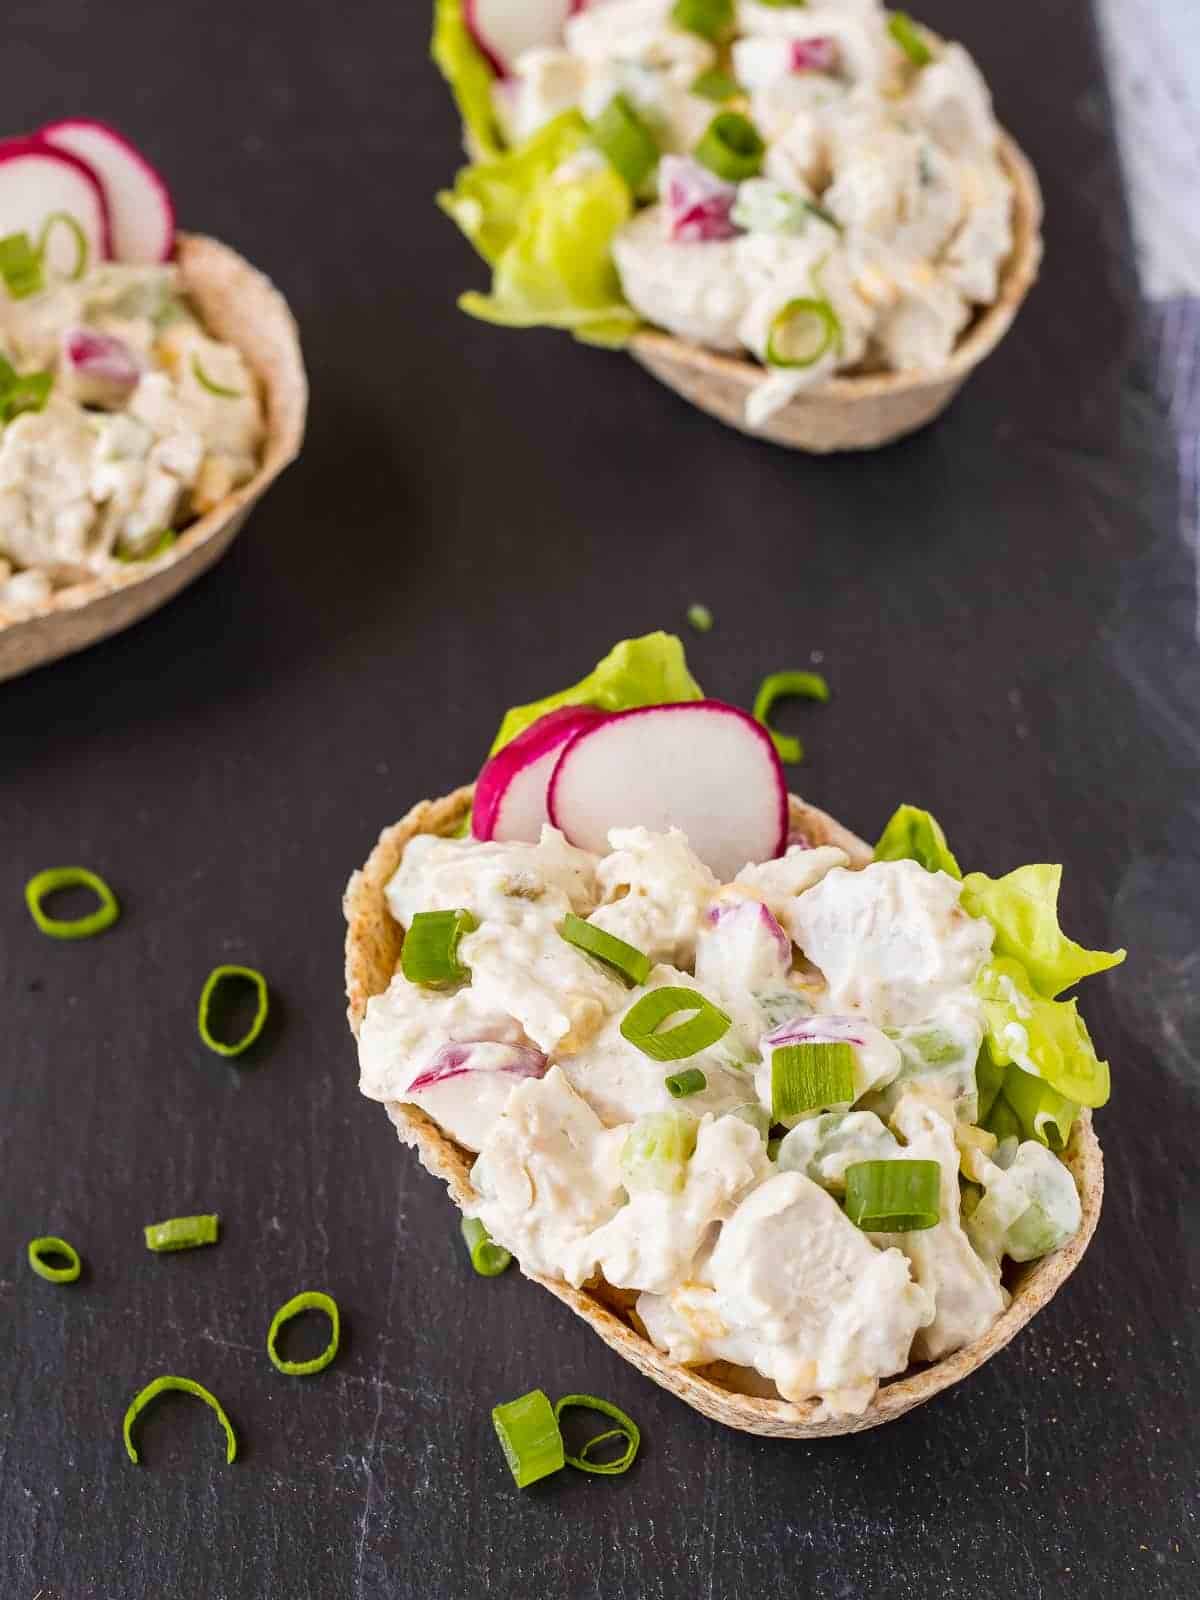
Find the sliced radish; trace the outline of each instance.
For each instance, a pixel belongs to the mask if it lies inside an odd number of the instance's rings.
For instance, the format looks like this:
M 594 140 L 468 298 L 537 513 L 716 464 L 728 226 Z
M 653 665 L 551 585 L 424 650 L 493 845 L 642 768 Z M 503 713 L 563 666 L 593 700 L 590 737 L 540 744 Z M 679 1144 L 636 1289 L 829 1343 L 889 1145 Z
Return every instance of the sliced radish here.
M 465 0 L 464 13 L 467 26 L 480 50 L 500 77 L 510 77 L 516 59 L 526 50 L 539 47 L 553 47 L 562 43 L 565 22 L 573 12 L 583 8 L 576 0 Z
M 36 246 L 48 219 L 57 214 L 66 214 L 79 225 L 87 244 L 89 261 L 111 257 L 109 217 L 101 185 L 87 164 L 72 154 L 48 148 L 34 137 L 0 141 L 0 237 L 24 232 Z M 47 244 L 52 268 L 69 275 L 77 267 L 77 244 L 66 226 L 52 229 Z
M 592 707 L 561 707 L 544 715 L 487 761 L 477 781 L 472 811 L 472 833 L 478 839 L 537 843 L 542 825 L 548 822 L 547 791 L 554 767 L 565 743 L 585 727 L 605 718 L 607 714 Z
M 657 832 L 676 826 L 686 834 L 692 848 L 722 882 L 730 881 L 743 866 L 780 855 L 787 839 L 788 799 L 783 771 L 768 732 L 746 712 L 715 700 L 650 707 L 621 713 L 576 733 L 563 750 L 551 780 L 548 797 L 549 818 L 575 845 L 600 854 L 607 853 L 609 829 L 641 825 Z
M 112 223 L 112 254 L 119 262 L 148 264 L 168 260 L 174 248 L 175 211 L 164 179 L 136 148 L 111 126 L 91 119 L 73 118 L 45 125 L 35 137 L 57 151 L 64 151 L 84 162 L 95 173 L 105 194 Z

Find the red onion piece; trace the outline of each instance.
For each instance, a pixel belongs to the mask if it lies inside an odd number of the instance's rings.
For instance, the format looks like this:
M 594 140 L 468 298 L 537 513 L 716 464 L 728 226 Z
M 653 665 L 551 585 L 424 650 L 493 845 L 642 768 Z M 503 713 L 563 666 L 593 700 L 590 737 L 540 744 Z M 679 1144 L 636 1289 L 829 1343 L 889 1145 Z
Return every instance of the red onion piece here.
M 128 397 L 137 386 L 143 371 L 142 364 L 134 351 L 121 339 L 84 327 L 74 327 L 65 331 L 62 339 L 64 356 L 71 375 L 84 400 L 93 397 L 99 400 L 120 401 Z
M 706 920 L 715 928 L 735 917 L 757 916 L 763 925 L 763 929 L 776 945 L 785 969 L 790 965 L 792 954 L 792 941 L 766 905 L 750 897 L 743 899 L 722 898 L 711 905 L 706 914 Z
M 720 179 L 702 164 L 688 157 L 667 155 L 660 162 L 659 189 L 669 237 L 676 242 L 709 242 L 734 238 L 738 232 L 731 219 L 731 211 L 737 195 L 737 187 Z
M 849 1043 L 860 1047 L 865 1045 L 861 1023 L 853 1018 L 815 1014 L 786 1020 L 763 1037 L 762 1044 L 769 1046 L 810 1043 Z
M 409 1093 L 431 1088 L 452 1078 L 472 1072 L 506 1072 L 518 1077 L 542 1077 L 547 1069 L 547 1057 L 530 1046 L 501 1044 L 485 1041 L 446 1044 L 438 1049 L 427 1066 L 408 1086 Z
M 791 42 L 790 70 L 795 73 L 812 71 L 829 72 L 836 69 L 839 60 L 837 42 L 830 37 L 814 37 Z

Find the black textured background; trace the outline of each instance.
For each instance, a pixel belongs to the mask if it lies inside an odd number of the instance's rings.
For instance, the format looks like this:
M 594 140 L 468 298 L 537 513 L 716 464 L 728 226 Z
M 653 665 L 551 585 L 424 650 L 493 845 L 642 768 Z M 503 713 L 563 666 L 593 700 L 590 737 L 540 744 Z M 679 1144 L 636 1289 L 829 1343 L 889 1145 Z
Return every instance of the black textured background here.
M 80 110 L 124 124 L 172 176 L 185 225 L 226 237 L 278 279 L 301 317 L 314 392 L 309 446 L 217 571 L 125 636 L 0 689 L 0 1584 L 5 1600 L 395 1600 L 552 1594 L 626 1600 L 892 1596 L 1185 1596 L 1197 1587 L 1197 1410 L 1198 691 L 1194 578 L 1178 538 L 1169 441 L 1138 373 L 1135 285 L 1093 22 L 1082 0 L 926 5 L 927 19 L 969 40 L 1044 180 L 1049 210 L 1047 272 L 1015 332 L 940 426 L 876 457 L 807 461 L 721 430 L 619 357 L 470 324 L 452 300 L 483 273 L 431 200 L 456 163 L 456 124 L 425 55 L 426 4 L 57 2 L 9 7 L 2 26 L 6 121 L 16 127 Z M 1067 924 L 1086 943 L 1128 943 L 1129 965 L 1089 986 L 1087 1013 L 1115 1068 L 1115 1102 L 1101 1117 L 1110 1181 L 1099 1238 L 1067 1290 L 1010 1349 L 963 1387 L 884 1431 L 808 1446 L 724 1433 L 626 1368 L 562 1307 L 514 1274 L 490 1284 L 470 1275 L 447 1201 L 358 1091 L 341 990 L 341 887 L 384 823 L 472 775 L 504 706 L 571 681 L 620 636 L 681 622 L 689 601 L 709 603 L 718 625 L 690 654 L 709 692 L 746 703 L 764 671 L 820 660 L 836 698 L 794 716 L 810 747 L 796 787 L 870 837 L 902 798 L 933 807 L 964 862 L 996 872 L 1032 858 L 1065 861 Z M 490 1405 L 532 1387 L 605 1393 L 637 1414 L 647 1442 L 633 1476 L 610 1481 L 569 1475 L 522 1496 L 509 1483 L 490 1432 Z M 271 977 L 278 1021 L 245 1066 L 227 1067 L 198 1046 L 192 1014 L 203 975 L 223 959 L 257 963 Z M 66 860 L 92 864 L 117 887 L 126 915 L 103 940 L 52 945 L 27 923 L 20 888 L 33 870 Z M 261 1348 L 272 1309 L 303 1286 L 336 1293 L 348 1328 L 342 1359 L 314 1381 L 277 1376 Z M 180 1401 L 147 1417 L 141 1469 L 125 1461 L 118 1428 L 129 1395 L 158 1371 L 184 1372 L 216 1389 L 238 1424 L 244 1456 L 226 1468 L 210 1413 Z M 155 1259 L 141 1245 L 144 1221 L 211 1207 L 225 1222 L 219 1249 Z M 86 1278 L 67 1290 L 36 1281 L 23 1264 L 26 1239 L 64 1233 L 86 1254 Z

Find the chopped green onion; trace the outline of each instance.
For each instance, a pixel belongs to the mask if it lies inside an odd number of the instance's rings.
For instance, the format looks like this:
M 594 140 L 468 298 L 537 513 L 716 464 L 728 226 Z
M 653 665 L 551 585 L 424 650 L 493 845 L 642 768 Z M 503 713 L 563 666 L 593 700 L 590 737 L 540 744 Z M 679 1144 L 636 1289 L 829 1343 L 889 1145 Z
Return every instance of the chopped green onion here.
M 854 1103 L 854 1047 L 846 1042 L 813 1042 L 776 1046 L 772 1053 L 772 1121 L 781 1122 L 799 1117 L 806 1113 Z
M 645 983 L 653 964 L 644 953 L 629 944 L 569 912 L 557 931 L 565 942 L 602 961 L 616 972 L 631 987 Z
M 458 963 L 457 951 L 460 938 L 478 927 L 478 921 L 470 912 L 462 909 L 415 913 L 404 939 L 401 954 L 401 970 L 406 980 L 420 985 L 433 987 L 469 981 L 470 971 Z
M 172 1391 L 182 1392 L 196 1397 L 214 1410 L 226 1435 L 226 1463 L 233 1463 L 237 1453 L 237 1439 L 232 1423 L 220 1403 L 210 1391 L 192 1380 L 166 1374 L 154 1380 L 140 1391 L 131 1402 L 124 1416 L 123 1433 L 126 1451 L 132 1463 L 138 1464 L 140 1459 L 132 1437 L 133 1425 L 140 1413 L 161 1393 Z
M 197 355 L 193 355 L 191 366 L 194 377 L 201 387 L 213 395 L 221 398 L 232 399 L 244 398 L 243 391 L 234 389 L 221 385 L 207 375 Z
M 846 1168 L 846 1212 L 852 1222 L 868 1232 L 907 1232 L 924 1230 L 936 1226 L 940 1219 L 940 1168 L 937 1162 L 926 1160 L 895 1159 L 858 1162 Z
M 217 1214 L 204 1214 L 177 1218 L 144 1226 L 146 1248 L 154 1252 L 171 1252 L 215 1244 L 219 1237 L 219 1218 Z
M 166 529 L 152 546 L 139 552 L 128 552 L 117 550 L 115 559 L 126 564 L 147 563 L 156 559 L 174 546 L 178 537 L 174 530 Z
M 47 1281 L 57 1283 L 75 1282 L 80 1276 L 82 1268 L 80 1255 L 69 1242 L 55 1236 L 44 1236 L 32 1240 L 27 1247 L 27 1255 L 30 1266 L 35 1273 Z M 67 1265 L 58 1267 L 51 1265 L 47 1257 L 57 1257 L 66 1261 Z
M 768 329 L 766 360 L 768 365 L 785 369 L 804 369 L 812 366 L 832 348 L 840 347 L 841 340 L 841 323 L 828 301 L 814 298 L 796 298 L 787 302 L 773 318 Z
M 691 85 L 691 93 L 718 103 L 722 103 L 743 94 L 741 87 L 733 77 L 715 68 L 700 73 Z
M 795 8 L 801 8 L 807 6 L 809 0 L 758 0 L 758 3 L 772 8 L 781 9 L 790 7 Z
M 43 870 L 30 879 L 25 888 L 25 899 L 32 918 L 40 931 L 50 937 L 67 940 L 84 938 L 102 932 L 116 922 L 120 913 L 119 905 L 110 887 L 96 874 L 82 867 L 63 867 Z M 86 887 L 96 895 L 100 903 L 97 909 L 88 915 L 76 919 L 62 920 L 48 916 L 42 904 L 45 898 L 56 891 L 72 887 Z
M 592 142 L 632 191 L 638 190 L 659 160 L 659 148 L 654 135 L 626 95 L 619 93 L 614 95 L 593 122 L 591 128 Z
M 681 1193 L 686 1183 L 687 1167 L 696 1145 L 698 1125 L 693 1117 L 679 1110 L 645 1115 L 633 1125 L 622 1147 L 620 1163 L 624 1186 L 630 1191 L 653 1189 L 666 1193 Z
M 565 1461 L 577 1469 L 597 1474 L 614 1475 L 626 1472 L 636 1457 L 640 1444 L 640 1429 L 628 1415 L 612 1404 L 598 1397 L 584 1394 L 570 1394 L 558 1400 L 553 1409 L 553 1415 L 561 1430 L 561 1416 L 564 1409 L 573 1408 L 591 1410 L 606 1416 L 616 1422 L 618 1426 L 588 1440 L 582 1447 L 578 1456 L 565 1454 Z M 609 1462 L 598 1462 L 589 1459 L 589 1452 L 615 1437 L 624 1437 L 628 1443 L 621 1457 Z
M 269 994 L 265 978 L 258 970 L 238 965 L 222 965 L 212 970 L 203 987 L 198 1008 L 198 1026 L 201 1039 L 208 1048 L 224 1057 L 233 1057 L 241 1054 L 250 1047 L 260 1035 L 266 1023 L 269 1009 Z M 214 994 L 223 982 L 242 978 L 253 985 L 257 996 L 256 1012 L 245 1034 L 238 1040 L 228 1043 L 221 1042 L 212 1034 L 209 1023 L 209 1013 Z
M 694 630 L 700 633 L 710 632 L 715 622 L 711 610 L 705 605 L 697 603 L 689 606 L 686 614 L 687 620 Z
M 73 234 L 76 250 L 75 266 L 66 276 L 66 281 L 77 282 L 82 278 L 87 268 L 89 252 L 87 237 L 80 223 L 69 212 L 59 211 L 49 215 L 43 224 L 36 248 L 39 259 L 44 263 L 50 237 L 56 224 L 65 226 Z
M 906 12 L 892 11 L 888 18 L 888 32 L 914 66 L 922 68 L 930 64 L 935 57 L 920 28 Z
M 678 1073 L 670 1075 L 664 1080 L 670 1095 L 676 1099 L 686 1098 L 707 1088 L 707 1079 L 705 1074 L 700 1068 L 688 1068 Z
M 738 182 L 756 175 L 761 168 L 765 145 L 753 123 L 741 113 L 726 110 L 715 116 L 694 149 L 694 156 L 719 177 L 731 182 Z
M 813 201 L 803 200 L 802 204 L 804 209 L 811 215 L 839 233 L 843 231 L 842 225 L 834 215 L 824 207 Z
M 703 1050 L 723 1037 L 731 1025 L 731 1018 L 698 991 L 680 987 L 663 987 L 652 991 L 637 1001 L 623 1017 L 620 1026 L 622 1036 L 652 1059 L 665 1062 L 685 1059 Z M 685 1021 L 661 1034 L 655 1031 L 669 1016 L 683 1012 L 696 1013 Z
M 817 700 L 827 704 L 830 697 L 829 685 L 821 674 L 804 671 L 783 671 L 768 675 L 763 681 L 755 697 L 752 715 L 771 735 L 781 760 L 790 764 L 799 763 L 803 758 L 803 746 L 797 738 L 779 733 L 770 727 L 769 718 L 776 702 L 781 698 L 796 697 Z
M 26 298 L 41 291 L 44 286 L 43 262 L 41 255 L 25 232 L 18 232 L 0 238 L 0 275 L 11 298 L 15 300 Z
M 731 30 L 734 20 L 734 0 L 676 0 L 669 15 L 676 27 L 696 34 L 715 42 L 722 38 Z
M 267 1352 L 272 1363 L 280 1372 L 289 1375 L 310 1375 L 321 1371 L 333 1361 L 338 1351 L 340 1340 L 340 1313 L 336 1301 L 326 1293 L 318 1291 L 304 1291 L 289 1299 L 275 1314 L 271 1322 L 267 1338 Z M 286 1361 L 280 1356 L 276 1347 L 277 1338 L 285 1324 L 304 1311 L 311 1309 L 321 1311 L 328 1317 L 331 1325 L 331 1337 L 325 1349 L 317 1357 L 304 1361 Z
M 496 1433 L 517 1486 L 523 1488 L 562 1469 L 565 1463 L 565 1449 L 555 1413 L 545 1393 L 538 1388 L 521 1397 L 493 1408 L 492 1417 Z
M 508 1251 L 494 1242 L 483 1222 L 476 1218 L 463 1217 L 461 1221 L 461 1234 L 467 1246 L 473 1268 L 477 1274 L 487 1277 L 499 1276 L 511 1265 L 512 1257 Z
M 29 411 L 36 412 L 43 410 L 53 388 L 54 374 L 50 371 L 27 374 L 20 373 L 0 354 L 0 426 L 7 423 L 20 413 Z

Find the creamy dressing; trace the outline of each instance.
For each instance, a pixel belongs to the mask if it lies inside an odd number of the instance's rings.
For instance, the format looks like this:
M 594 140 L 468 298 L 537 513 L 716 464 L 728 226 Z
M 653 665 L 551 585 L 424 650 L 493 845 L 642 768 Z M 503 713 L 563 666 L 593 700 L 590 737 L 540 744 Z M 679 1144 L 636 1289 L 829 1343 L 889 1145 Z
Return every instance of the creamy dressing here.
M 480 924 L 458 944 L 470 980 L 451 990 L 421 989 L 398 974 L 368 1005 L 359 1043 L 363 1093 L 384 1101 L 416 1103 L 476 1159 L 474 1212 L 526 1270 L 582 1284 L 596 1278 L 640 1295 L 637 1311 L 650 1338 L 676 1360 L 700 1365 L 721 1360 L 755 1372 L 788 1400 L 819 1398 L 829 1414 L 863 1409 L 881 1380 L 916 1359 L 937 1359 L 984 1333 L 1007 1305 L 999 1261 L 1058 1246 L 1078 1224 L 1071 1174 L 1040 1145 L 1005 1153 L 978 1127 L 974 1070 L 983 1030 L 976 979 L 991 950 L 992 926 L 963 912 L 958 881 L 903 860 L 852 871 L 842 850 L 797 847 L 720 885 L 677 831 L 613 830 L 603 857 L 574 848 L 548 826 L 536 845 L 415 837 L 385 892 L 402 928 L 420 911 L 468 909 Z M 848 1167 L 864 1160 L 934 1160 L 940 1171 L 940 1219 L 933 1229 L 886 1237 L 863 1234 L 841 1209 Z M 854 1100 L 806 1110 L 770 1158 L 772 1050 L 804 1039 L 851 1045 Z M 622 1026 L 643 996 L 667 985 L 699 993 L 731 1019 L 722 1037 L 682 1060 L 659 1061 L 623 1035 Z M 642 950 L 655 962 L 644 985 L 630 987 L 611 969 L 567 943 L 559 931 L 569 911 Z M 960 1216 L 959 1164 L 985 1191 L 968 1229 Z M 698 1067 L 704 1086 L 681 1100 L 671 1097 L 667 1077 Z

